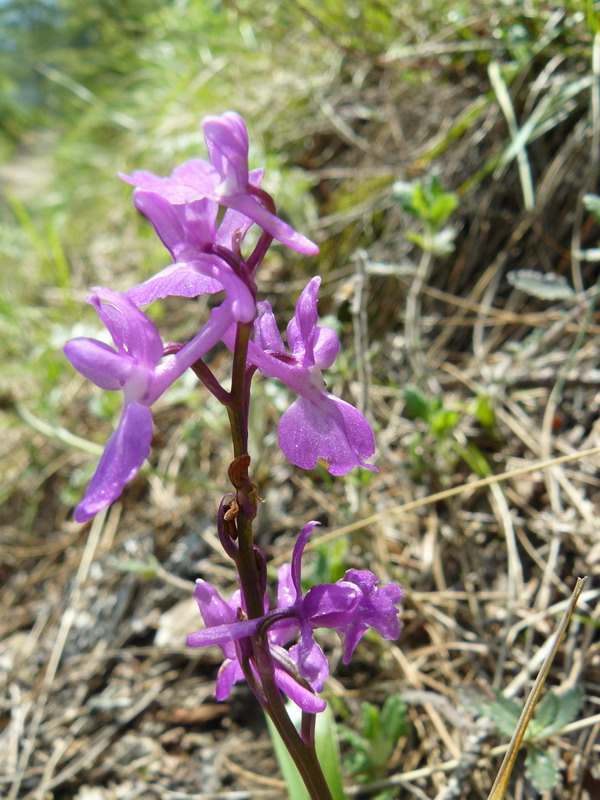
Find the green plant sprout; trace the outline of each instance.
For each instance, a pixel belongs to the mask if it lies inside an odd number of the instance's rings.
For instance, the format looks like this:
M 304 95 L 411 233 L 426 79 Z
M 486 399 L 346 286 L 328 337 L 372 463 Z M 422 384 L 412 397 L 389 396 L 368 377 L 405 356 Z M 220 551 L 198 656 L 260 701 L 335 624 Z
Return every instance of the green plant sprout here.
M 444 256 L 452 252 L 454 248 L 453 242 L 456 235 L 456 230 L 445 226 L 448 219 L 458 206 L 458 198 L 456 194 L 444 190 L 437 177 L 433 176 L 426 183 L 397 181 L 394 185 L 393 190 L 405 211 L 421 223 L 424 229 L 422 233 L 415 231 L 409 231 L 406 235 L 408 239 L 419 246 L 423 251 L 428 252 L 435 256 Z
M 458 434 L 458 425 L 466 415 L 472 416 L 477 424 L 488 433 L 493 433 L 496 423 L 493 403 L 489 395 L 479 395 L 469 404 L 460 408 L 450 408 L 440 396 L 430 396 L 415 387 L 408 387 L 403 391 L 408 415 L 414 419 L 423 421 L 426 426 L 425 432 L 415 431 L 408 448 L 414 477 L 421 477 L 428 471 L 451 473 L 460 461 L 465 462 L 470 469 L 481 478 L 492 474 L 489 465 L 479 447 L 473 442 Z
M 583 701 L 583 691 L 576 686 L 560 694 L 550 689 L 537 708 L 537 712 L 530 724 L 524 737 L 524 742 L 526 749 L 525 767 L 527 775 L 536 789 L 541 792 L 556 787 L 558 779 L 558 764 L 556 756 L 546 745 L 546 740 L 555 735 L 576 718 Z M 522 709 L 517 700 L 499 695 L 495 701 L 483 705 L 482 710 L 502 735 L 511 737 L 517 725 Z
M 352 750 L 346 755 L 345 763 L 350 773 L 361 783 L 380 780 L 386 776 L 399 740 L 407 734 L 407 706 L 400 695 L 392 695 L 386 699 L 381 709 L 370 703 L 364 702 L 361 706 L 360 732 L 345 726 L 339 725 L 340 738 L 351 744 Z M 394 790 L 385 790 L 377 795 L 375 800 L 387 800 L 394 796 Z

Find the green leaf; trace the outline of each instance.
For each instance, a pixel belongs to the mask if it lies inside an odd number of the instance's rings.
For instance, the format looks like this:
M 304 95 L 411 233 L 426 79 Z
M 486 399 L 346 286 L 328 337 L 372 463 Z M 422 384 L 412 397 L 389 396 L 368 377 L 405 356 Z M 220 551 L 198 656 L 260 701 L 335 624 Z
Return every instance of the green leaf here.
M 424 250 L 429 250 L 429 242 L 424 235 L 414 231 L 408 231 L 406 234 L 406 238 Z
M 335 720 L 332 712 L 328 704 L 325 710 L 317 715 L 315 735 L 316 750 L 331 793 L 334 800 L 346 800 L 343 784 L 340 753 Z
M 356 751 L 360 751 L 367 752 L 369 747 L 367 740 L 356 731 L 348 726 L 344 725 L 339 725 L 338 730 L 340 738 L 352 745 L 353 749 Z
M 398 739 L 407 735 L 408 730 L 407 725 L 407 705 L 400 695 L 392 695 L 386 699 L 382 708 L 380 716 L 382 728 L 385 732 L 388 739 L 392 744 L 392 750 L 396 746 Z
M 513 699 L 504 697 L 500 694 L 495 701 L 485 705 L 485 713 L 496 727 L 499 732 L 508 738 L 512 737 L 520 716 L 521 708 L 517 702 Z
M 316 715 L 315 742 L 318 757 L 330 790 L 334 800 L 347 800 L 343 787 L 340 757 L 335 720 L 328 705 L 324 711 Z M 290 800 L 310 800 L 308 792 L 291 756 L 270 719 L 266 715 L 267 723 L 273 744 L 276 757 L 288 789 Z M 299 724 L 300 711 L 294 704 L 289 703 L 285 706 L 294 723 Z
M 429 220 L 432 226 L 437 229 L 445 224 L 450 215 L 454 212 L 458 206 L 458 200 L 457 196 L 451 193 L 443 193 L 434 199 L 429 210 Z
M 426 395 L 417 388 L 407 387 L 404 391 L 404 399 L 409 413 L 412 418 L 425 420 L 426 422 L 429 418 L 430 410 L 430 405 L 429 400 Z
M 471 442 L 464 447 L 455 441 L 454 446 L 455 450 L 475 474 L 482 478 L 487 477 L 493 473 L 485 457 L 479 448 Z
M 483 428 L 490 429 L 494 427 L 496 422 L 495 411 L 490 397 L 486 395 L 481 395 L 476 399 L 473 412 L 476 419 Z
M 532 725 L 532 729 L 535 728 L 541 731 L 546 728 L 550 727 L 555 721 L 557 717 L 559 709 L 559 699 L 555 692 L 550 689 L 538 705 L 536 716 Z
M 525 760 L 525 767 L 527 775 L 536 788 L 540 792 L 551 789 L 556 785 L 558 778 L 558 769 L 556 759 L 552 753 L 540 750 L 536 748 L 530 747 Z
M 274 749 L 275 755 L 283 776 L 286 785 L 290 800 L 310 800 L 309 794 L 294 762 L 271 720 L 266 716 L 268 726 Z
M 429 216 L 429 210 L 430 202 L 424 187 L 421 183 L 415 183 L 413 186 L 413 191 L 411 200 L 411 204 L 414 215 L 421 221 L 424 222 L 428 220 Z
M 460 412 L 442 408 L 432 414 L 430 421 L 430 430 L 433 435 L 442 437 L 448 434 L 456 425 L 460 419 Z
M 370 703 L 364 702 L 361 705 L 361 722 L 362 734 L 368 741 L 372 742 L 377 739 L 381 728 L 380 718 L 378 709 Z
M 560 695 L 549 691 L 549 695 L 553 695 L 557 703 L 557 707 L 554 717 L 549 722 L 545 724 L 540 734 L 545 737 L 553 735 L 561 730 L 576 718 L 580 710 L 584 696 L 582 688 L 575 686 Z M 540 706 L 536 721 L 540 724 L 542 723 L 541 715 L 541 711 L 546 699 L 545 697 Z

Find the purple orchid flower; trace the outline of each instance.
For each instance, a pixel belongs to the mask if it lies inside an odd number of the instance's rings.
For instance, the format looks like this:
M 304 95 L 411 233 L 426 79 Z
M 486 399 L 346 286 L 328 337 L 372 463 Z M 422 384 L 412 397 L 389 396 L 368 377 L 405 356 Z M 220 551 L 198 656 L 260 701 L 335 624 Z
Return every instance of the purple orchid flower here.
M 174 205 L 157 193 L 136 188 L 133 197 L 135 207 L 149 219 L 161 240 L 173 258 L 173 263 L 149 279 L 129 290 L 126 295 L 138 305 L 145 305 L 168 296 L 194 297 L 207 293 L 215 293 L 225 289 L 232 301 L 232 311 L 236 320 L 243 322 L 250 322 L 257 316 L 254 294 L 239 275 L 223 259 L 212 253 L 206 252 L 208 247 L 216 245 L 222 247 L 241 260 L 240 248 L 246 234 L 253 222 L 244 215 L 231 209 L 227 210 L 217 230 L 218 203 L 204 199 L 181 205 Z M 249 177 L 251 185 L 258 187 L 264 174 L 264 170 L 254 170 Z
M 161 178 L 146 170 L 134 171 L 131 176 L 119 175 L 122 179 L 141 189 L 157 194 L 173 205 L 183 205 L 206 199 L 236 210 L 257 224 L 279 241 L 298 252 L 310 255 L 318 254 L 318 247 L 308 239 L 294 230 L 261 204 L 258 198 L 260 194 L 250 183 L 248 165 L 248 133 L 244 122 L 239 114 L 230 111 L 218 116 L 206 116 L 202 123 L 210 161 L 191 159 L 175 169 L 169 178 Z
M 214 696 L 219 700 L 227 699 L 234 684 L 245 677 L 240 663 L 241 655 L 240 640 L 255 633 L 262 618 L 249 620 L 239 621 L 238 610 L 244 610 L 240 590 L 236 591 L 228 602 L 222 599 L 217 590 L 206 581 L 197 580 L 194 595 L 207 628 L 190 635 L 187 640 L 188 646 L 194 647 L 207 646 L 213 644 L 219 645 L 226 659 L 219 669 Z M 325 709 L 326 704 L 322 699 L 296 681 L 291 673 L 295 671 L 295 666 L 282 646 L 285 641 L 285 634 L 272 630 L 267 634 L 271 651 L 277 660 L 274 667 L 274 677 L 279 688 L 293 700 L 301 709 L 310 713 L 316 713 Z M 280 666 L 279 662 L 286 664 L 287 670 Z M 256 679 L 259 675 L 254 670 Z
M 99 316 L 113 338 L 116 350 L 99 341 L 87 338 L 75 338 L 66 343 L 64 351 L 71 364 L 82 374 L 101 388 L 114 391 L 123 390 L 124 406 L 119 424 L 107 443 L 95 473 L 81 502 L 76 507 L 74 518 L 77 522 L 85 522 L 110 505 L 122 492 L 124 486 L 135 477 L 149 453 L 153 430 L 150 406 L 182 373 L 219 341 L 234 319 L 230 304 L 226 303 L 211 312 L 211 317 L 199 334 L 175 354 L 161 363 L 164 347 L 157 328 L 135 304 L 126 296 L 108 289 L 96 287 L 87 299 L 96 309 Z
M 289 650 L 290 654 L 298 664 L 300 673 L 306 676 L 324 655 L 312 636 L 312 630 L 323 627 L 334 630 L 340 637 L 344 645 L 343 663 L 349 663 L 356 646 L 369 627 L 375 628 L 382 637 L 391 640 L 397 639 L 400 633 L 400 626 L 396 606 L 402 599 L 401 587 L 393 583 L 378 588 L 378 578 L 369 570 L 348 570 L 343 578 L 334 584 L 321 584 L 314 586 L 303 597 L 301 586 L 301 558 L 316 522 L 309 522 L 299 536 L 293 550 L 291 563 L 282 565 L 278 570 L 279 597 L 292 601 L 288 607 L 297 611 L 301 626 L 300 642 Z
M 188 635 L 187 644 L 193 647 L 220 645 L 226 658 L 219 673 L 216 692 L 217 700 L 228 696 L 234 682 L 243 676 L 239 663 L 238 650 L 240 641 L 255 634 L 260 626 L 270 625 L 267 634 L 271 651 L 278 664 L 293 663 L 297 675 L 305 679 L 315 691 L 320 692 L 329 673 L 326 656 L 314 639 L 313 629 L 324 627 L 337 631 L 344 645 L 343 663 L 348 663 L 362 635 L 371 627 L 378 631 L 383 637 L 392 640 L 399 636 L 400 626 L 396 606 L 402 598 L 402 589 L 394 583 L 380 588 L 376 576 L 369 571 L 348 570 L 343 579 L 334 584 L 323 584 L 312 587 L 303 597 L 301 586 L 301 561 L 304 549 L 317 522 L 312 521 L 305 526 L 294 547 L 291 562 L 280 567 L 278 574 L 278 608 L 257 619 L 239 621 L 240 594 L 236 593 L 227 605 L 213 587 L 204 581 L 197 581 L 195 596 L 207 628 Z M 294 680 L 292 672 L 275 665 L 275 674 L 279 687 L 304 710 L 314 713 L 325 708 L 314 709 L 314 696 Z M 299 641 L 286 652 L 283 646 L 299 635 Z M 313 709 L 306 706 L 312 696 Z
M 375 453 L 374 436 L 368 421 L 357 409 L 327 391 L 322 376 L 322 370 L 331 366 L 339 351 L 340 343 L 334 330 L 326 326 L 318 326 L 317 297 L 321 279 L 317 276 L 310 281 L 298 299 L 294 316 L 287 328 L 288 353 L 285 347 L 269 303 L 265 301 L 258 304 L 259 313 L 254 326 L 255 336 L 249 347 L 248 358 L 266 377 L 276 377 L 299 396 L 283 415 L 279 423 L 278 434 L 279 444 L 285 456 L 294 464 L 305 469 L 315 468 L 319 457 L 327 460 L 330 474 L 343 475 L 358 465 L 373 470 L 377 469 L 364 461 Z

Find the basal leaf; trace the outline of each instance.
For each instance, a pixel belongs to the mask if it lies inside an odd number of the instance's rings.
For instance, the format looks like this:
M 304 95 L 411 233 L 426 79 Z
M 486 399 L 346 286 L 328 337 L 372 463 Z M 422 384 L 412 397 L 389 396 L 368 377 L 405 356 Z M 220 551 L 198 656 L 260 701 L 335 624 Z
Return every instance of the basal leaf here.
M 557 709 L 553 720 L 544 728 L 542 732 L 544 736 L 550 736 L 562 730 L 566 725 L 575 720 L 580 710 L 583 700 L 584 695 L 582 690 L 579 686 L 575 686 L 561 694 L 553 694 L 557 702 Z
M 496 727 L 500 733 L 507 737 L 512 737 L 521 713 L 521 707 L 513 698 L 506 698 L 501 695 L 493 702 L 485 705 L 485 711 L 486 714 Z
M 534 748 L 529 748 L 525 763 L 526 774 L 532 782 L 537 790 L 541 792 L 547 790 L 551 789 L 556 785 L 558 778 L 558 767 L 553 753 Z

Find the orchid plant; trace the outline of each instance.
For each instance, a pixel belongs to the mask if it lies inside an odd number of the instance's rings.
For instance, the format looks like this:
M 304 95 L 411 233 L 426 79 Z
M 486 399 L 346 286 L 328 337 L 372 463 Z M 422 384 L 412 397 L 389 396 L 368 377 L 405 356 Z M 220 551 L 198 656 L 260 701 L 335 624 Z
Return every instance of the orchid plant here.
M 397 639 L 401 628 L 396 609 L 403 593 L 395 583 L 380 587 L 373 572 L 351 569 L 336 583 L 316 585 L 303 595 L 301 584 L 302 553 L 317 522 L 308 522 L 298 537 L 290 563 L 279 568 L 276 608 L 268 610 L 266 556 L 253 540 L 253 522 L 257 513 L 258 490 L 249 473 L 248 434 L 251 384 L 256 372 L 284 383 L 297 397 L 279 421 L 278 440 L 283 454 L 294 465 L 309 470 L 324 458 L 332 475 L 342 475 L 357 467 L 376 469 L 367 461 L 375 452 L 374 435 L 362 412 L 327 391 L 321 372 L 332 365 L 341 346 L 334 330 L 318 324 L 317 301 L 321 278 L 313 277 L 300 295 L 286 333 L 286 348 L 268 300 L 258 301 L 257 272 L 273 240 L 306 255 L 318 254 L 318 247 L 279 218 L 272 197 L 260 188 L 263 170 L 248 171 L 248 130 L 238 113 L 228 112 L 202 121 L 209 160 L 191 159 L 164 179 L 144 170 L 120 176 L 134 186 L 133 203 L 149 220 L 171 256 L 172 263 L 156 275 L 123 294 L 98 286 L 88 298 L 113 339 L 114 348 L 90 338 L 74 338 L 65 345 L 65 354 L 75 368 L 102 389 L 123 392 L 123 413 L 74 516 L 82 524 L 112 504 L 140 469 L 150 450 L 153 433 L 151 406 L 186 370 L 192 369 L 204 385 L 228 410 L 234 452 L 228 476 L 233 488 L 221 501 L 216 524 L 221 544 L 238 569 L 239 588 L 227 602 L 207 580 L 196 581 L 195 596 L 205 627 L 187 637 L 189 647 L 220 646 L 224 656 L 214 692 L 219 701 L 228 697 L 235 682 L 245 679 L 276 727 L 314 800 L 332 798 L 314 748 L 315 716 L 327 706 L 320 693 L 329 674 L 328 659 L 313 636 L 316 628 L 330 628 L 342 638 L 344 663 L 348 663 L 361 636 L 371 627 L 388 639 Z M 139 307 L 168 296 L 194 297 L 222 292 L 224 298 L 189 342 L 164 344 L 157 328 Z M 230 388 L 222 385 L 204 360 L 208 352 L 221 341 L 232 351 Z M 303 711 L 299 731 L 287 714 L 283 694 Z M 245 256 L 242 249 L 247 232 L 255 224 L 261 231 L 253 250 Z

